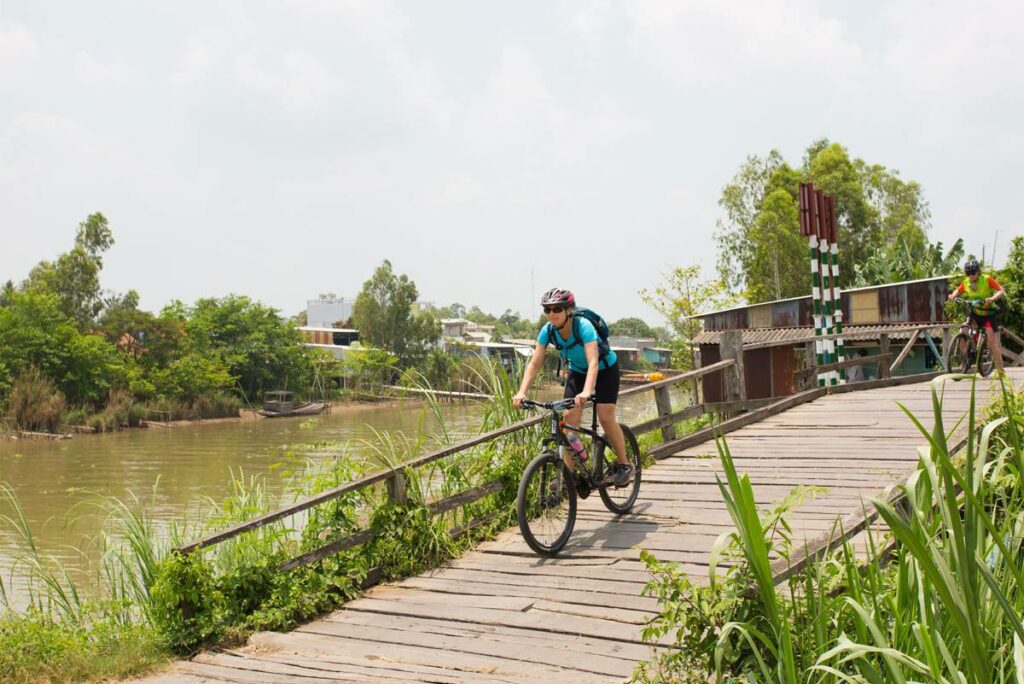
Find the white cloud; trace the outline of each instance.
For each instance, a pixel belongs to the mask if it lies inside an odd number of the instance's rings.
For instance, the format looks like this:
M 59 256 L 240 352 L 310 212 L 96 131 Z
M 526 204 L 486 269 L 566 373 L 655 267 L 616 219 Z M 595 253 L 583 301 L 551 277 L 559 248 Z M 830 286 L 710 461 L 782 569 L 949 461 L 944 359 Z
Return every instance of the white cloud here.
M 626 7 L 627 16 L 632 23 L 634 48 L 645 58 L 683 84 L 689 86 L 719 86 L 762 78 L 767 75 L 792 75 L 794 71 L 828 74 L 830 79 L 841 79 L 858 68 L 862 55 L 861 47 L 845 38 L 842 22 L 823 14 L 816 0 L 761 0 L 754 2 L 739 0 L 630 0 Z
M 322 112 L 327 98 L 336 87 L 331 74 L 315 57 L 304 51 L 293 50 L 283 54 L 276 65 L 269 67 L 259 62 L 253 54 L 245 54 L 236 59 L 232 75 L 241 86 L 276 101 L 283 109 L 294 114 L 310 114 Z
M 1024 74 L 1020 62 L 1020 47 L 1024 40 L 1024 4 L 994 0 L 980 0 L 967 5 L 959 2 L 943 1 L 906 0 L 888 5 L 891 39 L 885 50 L 885 61 L 892 73 L 900 79 L 902 87 L 920 93 L 960 99 L 972 97 L 1017 93 L 1024 83 Z
M 103 87 L 123 82 L 128 79 L 128 69 L 124 60 L 118 57 L 103 63 L 90 53 L 86 51 L 79 51 L 74 57 L 74 70 L 79 81 L 89 87 Z
M 540 159 L 562 163 L 577 163 L 585 159 L 593 148 L 626 140 L 645 130 L 645 123 L 620 112 L 611 100 L 604 98 L 579 111 L 564 104 L 551 93 L 538 65 L 527 50 L 510 45 L 504 49 L 499 63 L 488 79 L 486 95 L 467 113 L 466 133 L 471 145 L 480 152 L 513 149 L 524 159 Z
M 433 196 L 435 204 L 440 207 L 457 206 L 478 203 L 486 198 L 484 186 L 478 178 L 466 175 L 460 175 L 446 178 L 440 185 L 439 189 Z
M 601 42 L 609 29 L 612 21 L 612 6 L 610 0 L 575 0 L 577 1 L 561 3 L 560 9 L 563 25 L 573 34 L 579 38 L 586 44 L 593 47 Z
M 224 32 L 217 30 L 205 29 L 192 35 L 189 39 L 184 51 L 178 59 L 171 73 L 170 80 L 172 87 L 179 89 L 184 89 L 199 83 L 224 62 L 225 42 Z
M 33 34 L 23 25 L 19 23 L 6 21 L 0 21 L 0 88 L 12 87 L 23 83 L 29 80 L 32 67 L 40 55 L 39 45 Z
M 367 157 L 357 157 L 337 161 L 329 171 L 318 177 L 285 177 L 277 183 L 275 193 L 280 200 L 290 206 L 334 206 L 341 200 L 348 202 L 372 196 L 379 196 L 394 190 L 395 178 L 392 172 L 378 159 Z

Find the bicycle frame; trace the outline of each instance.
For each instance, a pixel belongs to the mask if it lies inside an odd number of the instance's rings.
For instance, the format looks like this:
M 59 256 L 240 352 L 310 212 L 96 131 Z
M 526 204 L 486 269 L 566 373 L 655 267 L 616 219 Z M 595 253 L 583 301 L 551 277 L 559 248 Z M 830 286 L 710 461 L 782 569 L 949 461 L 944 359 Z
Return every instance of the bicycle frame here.
M 604 445 L 606 452 L 611 449 L 611 445 L 602 435 L 597 432 L 597 412 L 593 411 L 591 427 L 587 428 L 571 424 L 565 422 L 563 417 L 565 409 L 570 407 L 545 406 L 531 401 L 531 405 L 546 408 L 551 411 L 550 423 L 552 432 L 542 441 L 545 447 L 554 448 L 563 447 L 566 453 L 571 454 L 574 466 L 573 471 L 578 477 L 582 476 L 587 487 L 591 490 L 607 488 L 608 483 L 602 482 L 604 465 L 603 460 L 596 458 L 597 447 L 599 443 Z M 591 454 L 589 460 L 584 462 L 570 445 L 565 433 L 567 429 L 590 437 Z M 563 402 L 551 402 L 556 405 Z

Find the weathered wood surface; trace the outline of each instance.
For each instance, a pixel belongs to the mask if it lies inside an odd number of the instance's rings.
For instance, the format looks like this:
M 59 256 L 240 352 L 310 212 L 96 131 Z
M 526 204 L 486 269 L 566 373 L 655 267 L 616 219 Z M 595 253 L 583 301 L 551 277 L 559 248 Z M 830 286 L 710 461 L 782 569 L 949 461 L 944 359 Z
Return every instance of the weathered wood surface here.
M 640 595 L 649 576 L 638 556 L 646 548 L 663 560 L 675 560 L 699 582 L 706 581 L 710 549 L 718 535 L 733 528 L 715 481 L 722 471 L 713 440 L 670 453 L 644 474 L 640 500 L 632 514 L 616 518 L 606 511 L 596 495 L 582 501 L 574 537 L 558 559 L 539 559 L 530 552 L 514 528 L 441 569 L 371 590 L 342 609 L 287 634 L 257 633 L 245 647 L 197 656 L 154 678 L 150 682 L 308 682 L 333 681 L 526 682 L 548 681 L 621 682 L 656 648 L 641 642 L 641 625 L 658 610 L 655 600 Z M 750 475 L 759 504 L 770 508 L 799 484 L 820 486 L 823 490 L 788 516 L 797 540 L 821 540 L 839 519 L 851 520 L 871 510 L 867 498 L 881 496 L 915 470 L 923 437 L 896 403 L 903 403 L 928 425 L 932 422 L 929 382 L 822 396 L 733 431 L 726 439 L 739 471 Z M 970 382 L 946 382 L 943 421 L 952 429 L 968 407 Z M 989 381 L 978 384 L 978 404 L 990 401 Z M 1024 370 L 1010 369 L 1016 384 L 1024 380 Z M 854 540 L 856 548 L 864 547 L 863 534 Z

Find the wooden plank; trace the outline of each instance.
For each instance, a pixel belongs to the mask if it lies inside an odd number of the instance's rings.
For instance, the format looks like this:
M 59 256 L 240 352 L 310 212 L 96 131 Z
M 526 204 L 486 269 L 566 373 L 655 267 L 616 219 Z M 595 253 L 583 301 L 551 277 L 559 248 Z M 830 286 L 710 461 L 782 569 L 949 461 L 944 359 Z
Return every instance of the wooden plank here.
M 889 372 L 891 373 L 899 367 L 910 353 L 914 345 L 920 336 L 921 331 L 916 329 L 895 360 L 889 368 Z

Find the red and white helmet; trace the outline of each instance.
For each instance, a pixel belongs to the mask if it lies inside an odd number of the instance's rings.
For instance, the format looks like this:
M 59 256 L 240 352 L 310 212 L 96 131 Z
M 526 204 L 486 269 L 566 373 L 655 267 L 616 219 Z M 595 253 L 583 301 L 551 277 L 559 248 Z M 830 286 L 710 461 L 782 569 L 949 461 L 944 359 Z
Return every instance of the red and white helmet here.
M 575 299 L 572 291 L 556 288 L 552 288 L 541 296 L 541 306 L 562 305 L 568 307 L 575 307 Z

